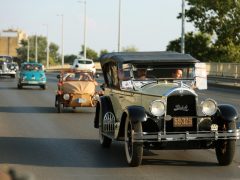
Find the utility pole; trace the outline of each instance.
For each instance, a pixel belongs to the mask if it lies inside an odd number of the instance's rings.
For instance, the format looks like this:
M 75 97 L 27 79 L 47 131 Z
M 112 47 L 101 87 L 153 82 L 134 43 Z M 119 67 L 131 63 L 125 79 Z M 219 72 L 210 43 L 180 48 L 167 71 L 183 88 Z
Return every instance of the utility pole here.
M 37 35 L 36 33 L 35 40 L 35 61 L 37 64 L 38 60 L 38 44 L 37 39 Z
M 47 58 L 46 67 L 48 70 L 49 66 L 49 46 L 48 33 L 48 24 L 44 24 L 44 26 L 46 26 L 47 32 L 46 36 L 47 35 L 46 39 L 47 43 L 47 50 L 46 48 L 47 54 Z
M 185 51 L 185 0 L 182 0 L 182 26 L 181 41 L 181 53 L 183 53 L 184 55 Z
M 119 0 L 119 9 L 118 24 L 118 52 L 120 52 L 121 40 L 121 0 Z
M 88 58 L 85 56 L 87 56 L 86 53 L 87 48 L 86 45 L 86 39 L 87 29 L 87 25 L 86 12 L 87 14 L 86 9 L 86 0 L 82 1 L 78 1 L 79 3 L 83 3 L 84 5 L 84 42 L 83 53 L 84 59 Z
M 63 19 L 64 15 L 62 14 L 56 16 L 61 16 L 61 22 L 62 20 L 61 25 L 61 48 L 62 60 L 61 65 L 62 63 L 62 69 L 64 65 L 64 44 L 63 46 L 64 41 L 64 37 L 62 36 L 64 36 L 63 29 L 64 25 L 63 24 Z
M 29 38 L 28 36 L 27 43 L 28 41 L 27 54 L 27 62 L 29 62 L 29 58 L 30 44 Z
M 86 60 L 86 34 L 87 30 L 86 23 L 86 0 L 84 2 L 84 57 Z

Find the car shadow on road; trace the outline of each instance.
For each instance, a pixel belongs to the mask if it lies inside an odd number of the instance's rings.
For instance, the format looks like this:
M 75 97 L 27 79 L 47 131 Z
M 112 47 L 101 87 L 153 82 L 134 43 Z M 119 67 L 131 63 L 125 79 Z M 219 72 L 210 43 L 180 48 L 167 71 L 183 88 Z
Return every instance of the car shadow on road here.
M 27 106 L 0 106 L 0 112 L 15 113 L 56 113 L 56 108 L 52 107 L 47 107 Z
M 54 107 L 47 107 L 29 106 L 0 106 L 0 112 L 13 113 L 57 113 L 57 109 L 53 106 Z M 87 113 L 91 113 L 89 114 L 95 113 L 95 108 L 93 107 L 90 108 L 84 107 L 80 108 L 78 108 L 74 109 L 70 108 L 64 108 L 62 113 L 64 114 L 71 113 L 82 113 L 86 114 Z
M 98 140 L 88 139 L 68 139 L 46 138 L 36 138 L 14 137 L 1 137 L 0 140 L 0 162 L 6 164 L 36 165 L 38 166 L 53 167 L 79 167 L 102 168 L 106 168 L 127 167 L 125 160 L 124 147 L 121 143 L 114 143 L 110 149 L 102 148 L 100 145 Z
M 156 165 L 160 166 L 158 165 L 171 166 L 183 166 L 200 167 L 204 167 L 208 166 L 208 167 L 212 166 L 216 167 L 214 166 L 219 166 L 217 162 L 210 162 L 196 161 L 182 160 L 178 160 L 162 159 L 153 159 L 143 158 L 142 165 Z

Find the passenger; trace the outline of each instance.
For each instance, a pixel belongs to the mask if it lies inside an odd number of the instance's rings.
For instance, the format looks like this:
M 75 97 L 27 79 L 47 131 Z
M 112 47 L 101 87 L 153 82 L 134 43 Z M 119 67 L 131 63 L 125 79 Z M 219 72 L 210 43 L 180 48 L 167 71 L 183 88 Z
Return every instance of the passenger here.
M 180 79 L 182 78 L 183 73 L 181 69 L 176 69 L 172 76 L 173 78 Z
M 80 75 L 79 80 L 86 81 L 93 81 L 92 77 L 87 73 L 84 73 Z
M 137 71 L 137 80 L 146 80 L 147 70 L 144 68 L 139 68 Z
M 30 70 L 31 68 L 31 66 L 29 64 L 25 66 L 25 70 Z

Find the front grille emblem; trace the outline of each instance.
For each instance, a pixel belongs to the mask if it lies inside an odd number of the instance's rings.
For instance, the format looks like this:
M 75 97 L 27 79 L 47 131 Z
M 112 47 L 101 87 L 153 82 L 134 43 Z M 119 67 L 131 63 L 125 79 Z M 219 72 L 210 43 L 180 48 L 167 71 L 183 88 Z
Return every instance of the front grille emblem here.
M 184 105 L 186 106 L 182 105 L 182 106 L 178 104 L 179 105 L 175 105 L 174 111 L 187 111 L 185 112 L 189 111 L 188 106 L 189 105 Z

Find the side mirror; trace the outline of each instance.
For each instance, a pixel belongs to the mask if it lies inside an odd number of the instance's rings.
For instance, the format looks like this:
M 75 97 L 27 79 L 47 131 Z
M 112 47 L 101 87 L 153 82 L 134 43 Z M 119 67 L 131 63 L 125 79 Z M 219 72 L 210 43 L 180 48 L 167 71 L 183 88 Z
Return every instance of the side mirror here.
M 95 77 L 98 78 L 101 76 L 98 74 L 96 74 Z
M 62 77 L 59 75 L 57 75 L 57 79 L 60 79 Z
M 80 66 L 76 65 L 75 64 L 75 68 L 78 68 Z

